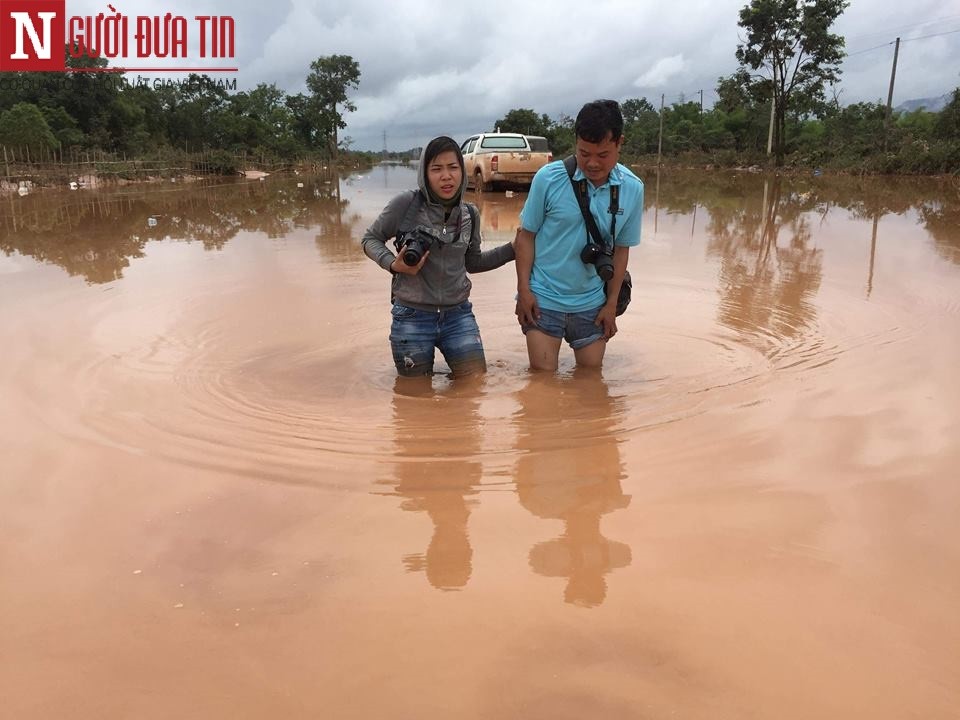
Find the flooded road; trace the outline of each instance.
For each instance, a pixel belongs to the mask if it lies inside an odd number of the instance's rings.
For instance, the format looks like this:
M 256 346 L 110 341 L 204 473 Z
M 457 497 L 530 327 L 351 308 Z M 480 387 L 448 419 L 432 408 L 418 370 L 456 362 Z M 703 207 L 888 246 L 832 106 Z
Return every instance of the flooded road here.
M 428 383 L 397 384 L 389 349 L 389 276 L 363 256 L 358 240 L 391 196 L 415 184 L 412 168 L 381 167 L 345 178 L 269 178 L 261 182 L 151 186 L 0 197 L 0 695 L 9 718 L 525 718 L 957 718 L 960 684 L 960 185 L 934 181 L 693 174 L 648 175 L 642 246 L 630 252 L 635 297 L 607 351 L 603 376 L 577 374 L 566 346 L 557 377 L 531 376 L 513 310 L 514 268 L 474 276 L 473 299 L 490 370 L 479 382 L 453 382 L 442 371 Z M 512 239 L 525 194 L 475 194 L 488 247 Z

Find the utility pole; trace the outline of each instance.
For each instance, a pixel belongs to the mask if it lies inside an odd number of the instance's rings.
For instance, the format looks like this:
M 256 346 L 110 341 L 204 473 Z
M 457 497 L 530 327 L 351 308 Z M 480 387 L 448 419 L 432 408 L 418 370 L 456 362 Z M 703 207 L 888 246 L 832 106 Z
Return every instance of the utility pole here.
M 661 95 L 660 117 L 660 121 L 658 145 L 658 169 L 662 163 L 662 142 L 663 132 L 664 110 L 665 93 Z
M 892 100 L 893 96 L 900 41 L 900 37 L 897 37 L 895 43 L 895 49 L 888 94 L 884 130 L 884 149 L 886 149 L 889 126 L 892 114 Z
M 384 129 L 383 134 L 383 140 L 382 159 L 386 161 L 388 157 L 387 144 L 386 135 L 386 131 Z
M 701 89 L 699 90 L 700 100 L 700 114 L 702 120 L 703 112 L 703 90 Z
M 867 299 L 869 299 L 872 291 L 874 271 L 876 247 L 878 222 L 879 218 L 879 213 L 875 212 L 873 216 L 870 254 L 869 269 L 866 292 Z
M 770 120 L 768 132 L 767 153 L 768 158 L 772 151 L 775 118 L 776 100 L 777 67 L 776 58 L 774 54 L 773 59 L 773 76 L 771 96 L 771 107 Z

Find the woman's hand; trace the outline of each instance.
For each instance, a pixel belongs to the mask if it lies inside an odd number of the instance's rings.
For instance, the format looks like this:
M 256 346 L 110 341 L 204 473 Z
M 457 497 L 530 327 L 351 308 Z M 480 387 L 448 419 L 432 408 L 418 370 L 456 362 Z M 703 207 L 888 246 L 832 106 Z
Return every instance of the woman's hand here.
M 412 266 L 408 265 L 403 261 L 402 256 L 396 256 L 390 267 L 391 270 L 396 273 L 415 275 L 420 271 L 429 256 L 430 252 L 426 250 L 421 259 L 417 264 Z

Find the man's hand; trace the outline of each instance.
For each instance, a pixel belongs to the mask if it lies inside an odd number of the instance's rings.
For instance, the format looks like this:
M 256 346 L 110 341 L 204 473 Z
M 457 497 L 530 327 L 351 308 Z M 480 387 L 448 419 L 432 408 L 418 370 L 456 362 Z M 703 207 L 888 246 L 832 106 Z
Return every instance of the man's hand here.
M 430 252 L 426 251 L 419 262 L 413 266 L 408 265 L 403 261 L 402 256 L 396 256 L 394 260 L 390 265 L 390 269 L 396 273 L 415 275 L 420 271 L 429 256 Z
M 518 288 L 516 312 L 520 325 L 535 325 L 540 317 L 540 311 L 536 298 L 530 288 L 529 284 L 535 253 L 535 234 L 520 227 L 517 231 L 513 243 L 515 251 L 515 263 L 518 281 Z
M 617 333 L 616 314 L 616 305 L 606 304 L 599 311 L 595 320 L 595 325 L 603 327 L 603 338 L 608 341 Z
M 535 325 L 540 317 L 540 310 L 535 295 L 528 289 L 518 291 L 518 298 L 516 306 L 516 312 L 520 325 Z
M 605 284 L 605 290 L 611 293 L 614 283 L 618 291 L 611 298 L 608 294 L 606 302 L 597 315 L 595 324 L 602 327 L 604 339 L 609 341 L 617 332 L 616 315 L 616 305 L 622 280 L 626 272 L 629 254 L 629 246 L 616 246 L 614 250 L 614 271 L 613 278 Z M 620 282 L 613 283 L 619 278 Z

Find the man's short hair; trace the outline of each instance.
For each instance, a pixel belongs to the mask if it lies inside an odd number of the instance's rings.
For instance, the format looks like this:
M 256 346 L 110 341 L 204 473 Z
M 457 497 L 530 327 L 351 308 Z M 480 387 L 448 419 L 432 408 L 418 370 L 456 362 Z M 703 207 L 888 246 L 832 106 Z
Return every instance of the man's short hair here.
M 624 122 L 619 105 L 615 100 L 595 100 L 584 105 L 578 114 L 574 128 L 576 137 L 591 143 L 599 143 L 605 140 L 609 132 L 611 140 L 618 141 L 622 135 Z

